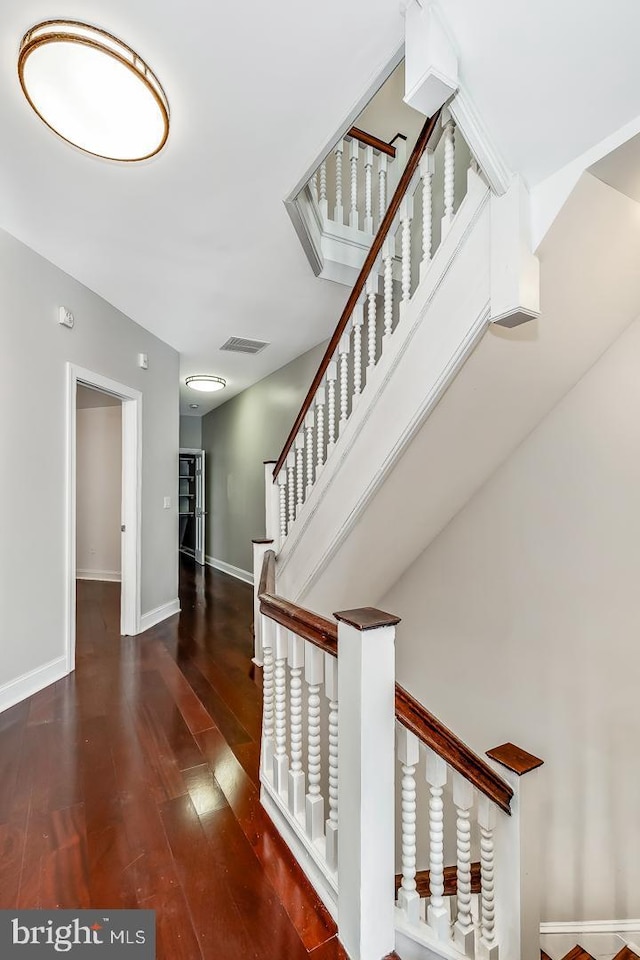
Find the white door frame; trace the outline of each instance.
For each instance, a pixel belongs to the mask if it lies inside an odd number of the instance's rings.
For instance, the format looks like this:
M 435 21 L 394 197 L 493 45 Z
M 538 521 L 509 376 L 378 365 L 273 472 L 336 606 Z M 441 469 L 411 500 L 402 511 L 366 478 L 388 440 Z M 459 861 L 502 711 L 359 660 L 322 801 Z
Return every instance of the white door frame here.
M 66 654 L 68 671 L 75 669 L 76 623 L 76 504 L 77 388 L 79 383 L 115 396 L 122 401 L 122 522 L 125 528 L 122 538 L 121 633 L 126 636 L 140 633 L 141 613 L 141 475 L 142 392 L 71 363 L 67 363 L 67 433 L 66 518 L 67 539 L 66 550 Z

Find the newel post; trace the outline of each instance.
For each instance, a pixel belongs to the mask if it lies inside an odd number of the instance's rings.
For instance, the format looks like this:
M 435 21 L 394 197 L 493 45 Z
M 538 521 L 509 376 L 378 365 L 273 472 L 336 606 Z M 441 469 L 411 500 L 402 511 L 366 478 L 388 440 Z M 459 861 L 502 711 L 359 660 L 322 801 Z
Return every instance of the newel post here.
M 400 619 L 371 607 L 335 613 L 338 622 L 338 738 L 339 744 L 338 767 L 338 889 L 338 935 L 351 960 L 379 960 L 394 950 L 394 847 L 395 843 L 394 808 L 395 646 L 395 627 Z
M 253 573 L 254 595 L 253 620 L 254 636 L 254 650 L 253 663 L 259 666 L 263 666 L 263 658 L 262 619 L 260 611 L 259 591 L 262 570 L 265 553 L 273 547 L 273 541 L 269 539 L 253 539 L 252 543 L 253 547 Z
M 487 756 L 496 762 L 498 771 L 514 790 L 509 818 L 498 811 L 495 820 L 495 883 L 496 933 L 500 945 L 499 960 L 540 960 L 540 910 L 541 888 L 540 843 L 543 778 L 540 769 L 544 761 L 508 742 L 487 752 Z M 479 957 L 492 957 L 492 951 L 488 951 L 480 939 Z
M 277 461 L 264 461 L 265 489 L 265 536 L 273 541 L 276 552 L 280 549 L 280 502 L 279 485 L 274 478 L 273 473 Z

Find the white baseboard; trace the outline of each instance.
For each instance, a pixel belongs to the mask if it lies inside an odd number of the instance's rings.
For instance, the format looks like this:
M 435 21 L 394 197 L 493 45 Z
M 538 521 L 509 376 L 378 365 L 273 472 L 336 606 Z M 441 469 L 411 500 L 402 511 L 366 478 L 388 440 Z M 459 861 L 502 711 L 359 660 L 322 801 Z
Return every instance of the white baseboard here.
M 627 920 L 586 921 L 544 922 L 540 925 L 541 935 L 588 934 L 596 933 L 617 934 L 640 931 L 640 919 L 629 919 Z
M 69 671 L 66 655 L 51 661 L 7 683 L 0 687 L 0 712 L 4 711 L 36 693 L 67 675 Z
M 95 570 L 79 570 L 76 571 L 76 579 L 96 581 L 117 582 L 121 582 L 121 572 L 117 571 Z
M 178 598 L 155 608 L 142 615 L 140 621 L 140 633 L 145 632 L 168 618 L 180 612 L 180 602 Z
M 205 559 L 207 565 L 251 585 L 255 584 L 253 574 L 240 568 L 207 555 Z

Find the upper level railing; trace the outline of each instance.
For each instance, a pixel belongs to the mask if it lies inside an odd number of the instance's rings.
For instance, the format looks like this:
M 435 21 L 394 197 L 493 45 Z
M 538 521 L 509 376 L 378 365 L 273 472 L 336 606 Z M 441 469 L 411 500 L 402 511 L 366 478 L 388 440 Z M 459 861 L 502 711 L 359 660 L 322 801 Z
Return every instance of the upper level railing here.
M 532 902 L 537 899 L 535 856 L 537 846 L 533 779 L 518 779 L 543 762 L 509 743 L 487 753 L 503 767 L 501 776 L 395 681 L 394 648 L 397 617 L 372 608 L 340 611 L 331 622 L 279 596 L 276 587 L 276 556 L 269 541 L 254 541 L 255 568 L 261 570 L 256 593 L 256 659 L 263 664 L 263 723 L 260 767 L 263 803 L 329 908 L 337 912 L 340 938 L 350 957 L 378 960 L 392 951 L 398 936 L 412 940 L 412 956 L 466 957 L 481 960 L 539 960 L 539 930 Z M 401 801 L 395 817 L 394 761 L 400 764 Z M 426 795 L 418 788 L 416 772 L 422 764 Z M 399 849 L 395 850 L 396 822 L 400 833 Z

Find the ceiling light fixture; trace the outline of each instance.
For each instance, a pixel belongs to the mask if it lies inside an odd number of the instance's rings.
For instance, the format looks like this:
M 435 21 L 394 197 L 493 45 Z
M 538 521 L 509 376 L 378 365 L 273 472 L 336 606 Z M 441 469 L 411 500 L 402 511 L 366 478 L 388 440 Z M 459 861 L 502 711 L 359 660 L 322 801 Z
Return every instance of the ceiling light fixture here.
M 190 403 L 189 405 L 189 409 L 194 410 L 200 409 L 199 408 L 199 404 L 195 403 Z
M 226 381 L 220 377 L 207 375 L 196 375 L 187 377 L 185 381 L 186 385 L 192 389 L 203 392 L 214 392 L 223 389 L 226 385 Z
M 151 70 L 132 49 L 115 37 L 100 29 L 77 21 L 49 20 L 36 25 L 26 33 L 21 42 L 18 60 L 18 73 L 23 92 L 36 114 L 60 137 L 90 154 L 117 161 L 139 161 L 155 155 L 166 144 L 169 128 L 169 104 L 161 84 Z

